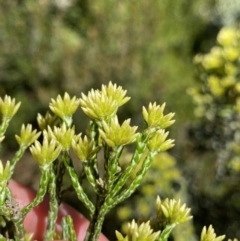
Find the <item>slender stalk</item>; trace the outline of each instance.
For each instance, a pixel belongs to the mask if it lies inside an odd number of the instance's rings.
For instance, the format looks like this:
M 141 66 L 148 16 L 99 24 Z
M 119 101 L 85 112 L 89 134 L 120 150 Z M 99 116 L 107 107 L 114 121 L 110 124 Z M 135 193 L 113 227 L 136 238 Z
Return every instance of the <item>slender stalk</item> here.
M 106 175 L 107 173 L 106 182 L 106 190 L 110 192 L 112 189 L 112 187 L 116 178 L 116 176 L 118 165 L 119 164 L 118 161 L 123 149 L 123 147 L 118 147 L 117 149 L 110 151 L 109 156 L 107 162 L 107 166 Z
M 143 154 L 146 149 L 146 142 L 141 140 L 141 137 L 140 139 L 137 143 L 137 147 L 133 157 L 131 161 L 127 167 L 120 176 L 116 184 L 112 190 L 111 191 L 109 196 L 113 197 L 117 195 L 117 194 L 121 189 L 128 179 L 135 169 L 138 164 L 139 164 Z
M 98 136 L 99 138 L 98 126 L 95 122 L 91 121 L 90 122 L 90 139 L 93 140 L 94 140 L 94 144 L 93 148 L 96 148 L 98 145 Z M 97 173 L 97 176 L 99 172 L 98 171 L 97 155 L 95 154 L 91 160 L 91 164 L 96 175 Z
M 4 116 L 3 116 L 1 125 L 0 126 L 0 137 L 3 136 L 7 129 L 10 121 L 12 119 L 7 118 Z
M 56 176 L 52 166 L 51 164 L 50 173 L 48 189 L 49 194 L 50 198 L 50 208 L 48 214 L 48 221 L 47 228 L 45 236 L 45 240 L 50 240 L 54 239 L 56 234 L 55 231 L 55 226 L 57 218 L 58 208 L 58 202 L 56 194 Z
M 60 237 L 64 240 L 69 240 L 69 232 L 68 225 L 67 221 L 66 216 L 62 218 L 61 226 L 62 228 L 62 237 Z
M 69 240 L 73 241 L 77 241 L 76 233 L 74 229 L 73 221 L 71 217 L 71 216 L 68 215 L 66 218 L 67 226 L 68 224 L 69 234 Z
M 167 225 L 161 233 L 157 241 L 167 241 L 169 237 L 169 236 L 174 228 L 175 228 L 176 224 L 174 223 L 170 225 Z
M 68 216 L 63 217 L 62 222 L 62 239 L 65 240 L 77 241 L 76 233 L 74 229 L 73 222 L 71 216 L 68 215 Z
M 75 190 L 78 197 L 80 201 L 82 201 L 85 206 L 89 211 L 90 212 L 90 216 L 92 217 L 95 211 L 95 207 L 94 206 L 85 193 L 83 189 L 78 180 L 78 176 L 75 171 L 74 168 L 69 165 L 69 162 L 66 155 L 63 159 L 63 161 L 68 171 L 69 175 L 70 176 L 72 185 Z
M 26 206 L 22 209 L 22 214 L 24 218 L 28 212 L 43 201 L 43 199 L 47 191 L 47 188 L 49 180 L 49 172 L 47 171 L 43 171 L 41 176 L 39 188 L 36 194 L 36 196 L 33 201 Z
M 13 158 L 10 163 L 10 167 L 11 177 L 13 173 L 16 165 L 18 162 L 22 157 L 26 149 L 26 147 L 24 146 L 20 146 L 19 150 L 16 152 Z
M 107 205 L 109 205 L 109 209 L 112 208 L 127 198 L 132 195 L 132 194 L 137 188 L 141 183 L 146 173 L 152 164 L 153 158 L 156 154 L 155 152 L 150 152 L 144 160 L 141 168 L 132 182 L 128 188 L 124 190 L 116 197 L 112 197 L 111 194 L 106 198 Z
M 54 163 L 54 170 L 56 174 L 56 194 L 59 205 L 61 202 L 61 191 L 63 180 L 64 175 L 66 171 L 66 168 L 63 162 L 59 160 L 56 160 Z
M 92 186 L 95 193 L 98 193 L 98 186 L 96 181 L 97 177 L 94 176 L 94 170 L 92 165 L 91 164 L 94 160 L 91 159 L 90 161 L 88 160 L 84 160 L 82 161 L 83 169 L 84 172 L 87 178 L 90 185 Z
M 101 231 L 105 216 L 108 210 L 106 207 L 104 199 L 99 198 L 97 202 L 97 203 L 94 215 L 93 216 L 91 222 L 87 231 L 87 234 L 84 240 L 85 241 L 97 241 Z

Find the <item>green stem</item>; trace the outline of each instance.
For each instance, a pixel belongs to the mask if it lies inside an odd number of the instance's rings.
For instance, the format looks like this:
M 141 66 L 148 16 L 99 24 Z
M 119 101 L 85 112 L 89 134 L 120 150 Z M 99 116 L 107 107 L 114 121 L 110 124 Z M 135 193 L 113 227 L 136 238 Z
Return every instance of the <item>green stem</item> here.
M 142 182 L 143 179 L 146 173 L 152 164 L 153 158 L 156 154 L 155 152 L 150 152 L 144 160 L 141 168 L 138 172 L 136 176 L 128 188 L 124 190 L 116 197 L 111 196 L 111 193 L 107 196 L 106 201 L 109 206 L 109 209 L 112 208 L 127 198 L 132 195 L 132 194 Z
M 61 202 L 61 192 L 63 180 L 64 175 L 66 171 L 66 168 L 63 162 L 57 159 L 54 163 L 54 170 L 56 174 L 56 195 L 59 205 Z
M 75 241 L 77 241 L 76 232 L 75 233 L 73 222 L 71 216 L 67 215 L 69 216 L 66 216 L 66 220 L 68 227 L 69 232 L 69 236 L 68 240 Z
M 112 185 L 113 187 L 114 182 L 116 179 L 116 174 L 118 170 L 117 170 L 119 163 L 118 161 L 123 149 L 123 147 L 118 147 L 117 149 L 110 151 L 109 156 L 107 162 L 107 166 L 106 175 L 107 173 L 106 182 L 106 189 L 109 193 L 112 189 Z
M 174 228 L 175 228 L 176 224 L 174 223 L 170 225 L 167 225 L 161 233 L 159 239 L 156 241 L 167 241 L 169 236 Z
M 139 140 L 137 143 L 137 147 L 133 157 L 130 163 L 124 171 L 120 176 L 115 186 L 111 191 L 109 196 L 113 197 L 117 195 L 117 194 L 121 189 L 128 179 L 135 169 L 136 167 L 140 162 L 141 158 L 143 154 L 146 149 L 146 140 L 142 141 L 143 138 L 139 138 Z
M 33 201 L 26 206 L 22 209 L 22 214 L 24 218 L 28 212 L 43 201 L 43 199 L 47 191 L 47 188 L 49 180 L 49 172 L 47 171 L 43 171 L 41 176 L 39 188 L 37 192 L 36 196 Z
M 94 140 L 94 144 L 93 149 L 97 147 L 98 145 L 98 136 L 99 138 L 98 126 L 95 122 L 91 121 L 90 122 L 90 139 L 93 140 Z M 96 154 L 92 157 L 91 162 L 91 164 L 90 164 L 93 168 L 94 171 L 96 175 L 93 176 L 95 176 L 99 174 L 98 169 L 97 156 Z
M 63 217 L 61 223 L 62 232 L 61 239 L 64 240 L 69 240 L 69 232 L 68 225 L 66 217 Z
M 105 216 L 108 211 L 107 207 L 105 204 L 105 200 L 100 198 L 96 206 L 95 212 L 93 216 L 87 232 L 87 234 L 84 240 L 85 241 L 97 241 L 101 231 Z
M 23 146 L 20 146 L 19 150 L 16 152 L 13 158 L 10 163 L 10 168 L 11 176 L 13 175 L 15 167 L 18 162 L 22 157 L 27 147 Z
M 70 166 L 67 159 L 65 158 L 63 158 L 63 161 L 68 171 L 69 175 L 70 176 L 72 185 L 75 190 L 78 197 L 80 201 L 82 201 L 85 206 L 89 211 L 90 212 L 90 216 L 92 217 L 95 211 L 95 207 L 94 206 L 85 193 L 83 189 L 78 180 L 78 177 L 73 167 Z
M 2 137 L 6 131 L 8 127 L 9 123 L 11 119 L 7 118 L 4 116 L 3 116 L 1 125 L 0 126 L 0 137 Z
M 85 173 L 88 180 L 88 181 L 93 188 L 96 194 L 97 192 L 98 194 L 98 188 L 96 180 L 96 178 L 93 173 L 93 169 L 91 165 L 88 160 L 84 160 L 86 161 L 82 161 L 83 168 L 84 172 Z
M 55 226 L 57 218 L 58 208 L 58 202 L 56 194 L 56 176 L 52 166 L 51 164 L 50 173 L 48 189 L 49 194 L 50 198 L 50 208 L 48 214 L 48 223 L 46 232 L 45 236 L 45 240 L 50 240 L 54 239 L 56 234 L 55 231 Z

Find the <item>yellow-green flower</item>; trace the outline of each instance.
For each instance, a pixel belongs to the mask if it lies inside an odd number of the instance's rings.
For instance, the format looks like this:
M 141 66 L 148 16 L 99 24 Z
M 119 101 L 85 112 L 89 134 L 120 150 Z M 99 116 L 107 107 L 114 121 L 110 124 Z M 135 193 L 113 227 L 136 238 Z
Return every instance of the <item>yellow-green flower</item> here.
M 224 47 L 232 45 L 235 41 L 236 43 L 237 37 L 237 33 L 236 29 L 228 27 L 224 27 L 226 28 L 222 28 L 217 37 L 217 39 L 220 45 L 222 45 Z
M 47 129 L 48 126 L 52 127 L 58 124 L 59 124 L 59 120 L 57 116 L 53 115 L 55 116 L 51 115 L 48 111 L 45 116 L 44 118 L 41 114 L 38 114 L 37 117 L 37 121 L 39 126 L 42 131 L 46 129 Z
M 17 102 L 19 103 L 15 104 L 15 99 L 11 99 L 11 97 L 6 95 L 5 94 L 4 101 L 1 97 L 0 100 L 0 110 L 1 114 L 7 119 L 10 119 L 15 115 L 18 110 L 20 106 L 21 102 Z
M 166 115 L 163 114 L 163 112 L 165 108 L 165 103 L 161 105 L 162 106 L 156 104 L 156 102 L 152 103 L 154 104 L 150 103 L 149 102 L 148 111 L 144 106 L 142 111 L 143 115 L 145 121 L 149 127 L 157 127 L 163 129 L 164 129 L 171 125 L 176 121 L 174 120 L 170 120 L 173 118 L 174 114 L 175 113 L 170 113 Z
M 219 236 L 217 238 L 214 230 L 212 227 L 212 226 L 211 224 L 207 230 L 206 225 L 203 229 L 201 234 L 201 238 L 200 241 L 222 241 L 225 237 L 225 235 Z
M 70 149 L 73 138 L 75 133 L 75 129 L 74 127 L 70 128 L 67 127 L 65 123 L 64 122 L 60 128 L 55 126 L 54 127 L 53 133 L 53 137 L 59 142 L 64 150 L 66 150 Z M 50 127 L 49 126 L 49 131 L 51 131 Z
M 174 146 L 174 140 L 170 139 L 166 140 L 167 136 L 168 136 L 169 132 L 165 132 L 164 130 L 158 130 L 152 135 L 154 136 L 150 138 L 147 144 L 148 149 L 151 151 L 156 152 L 162 152 L 167 150 Z
M 4 169 L 1 159 L 0 161 L 0 184 L 1 190 L 6 187 L 9 180 L 11 176 L 10 166 L 10 162 L 8 161 L 6 162 L 5 167 Z
M 63 99 L 59 94 L 56 99 L 57 100 L 52 99 L 50 104 L 49 107 L 53 112 L 55 114 L 65 121 L 67 125 L 70 126 L 72 122 L 72 116 L 78 108 L 80 100 L 75 97 L 75 96 L 72 98 L 71 99 L 68 93 L 65 93 Z
M 193 216 L 189 216 L 190 208 L 186 208 L 186 204 L 181 205 L 181 201 L 180 200 L 176 201 L 175 199 L 166 199 L 162 202 L 159 196 L 158 195 L 156 202 L 157 215 L 158 219 L 162 220 L 163 221 L 168 223 L 166 224 L 178 224 L 183 223 L 191 219 L 192 217 Z
M 210 75 L 207 80 L 208 81 L 208 85 L 211 92 L 214 96 L 219 97 L 223 96 L 225 92 L 225 88 L 222 86 L 221 81 L 218 77 L 214 75 Z
M 203 66 L 206 70 L 215 69 L 222 67 L 223 63 L 224 63 L 223 56 L 223 52 L 221 47 L 213 47 L 210 52 L 209 54 L 205 54 L 203 58 L 202 64 Z
M 111 147 L 117 147 L 122 146 L 133 143 L 136 139 L 138 135 L 138 133 L 136 133 L 137 127 L 137 126 L 130 127 L 130 119 L 124 121 L 122 125 L 119 124 L 117 116 L 116 116 L 111 119 L 111 120 L 109 124 L 108 124 L 104 121 L 102 124 L 103 129 L 99 129 L 99 131 L 100 135 L 106 144 Z
M 130 97 L 125 97 L 125 96 L 127 92 L 126 90 L 123 90 L 121 86 L 117 86 L 116 84 L 112 84 L 112 82 L 110 81 L 108 86 L 104 85 L 102 85 L 102 91 L 103 95 L 110 97 L 113 97 L 114 100 L 117 101 L 119 107 L 126 103 L 126 102 L 130 100 Z
M 126 91 L 122 91 L 122 87 L 117 87 L 116 84 L 114 85 L 110 82 L 108 86 L 103 85 L 102 87 L 102 91 L 98 90 L 93 90 L 89 91 L 88 96 L 82 93 L 82 97 L 80 100 L 80 105 L 85 114 L 89 116 L 91 119 L 98 120 L 107 120 L 114 116 L 116 113 L 119 107 L 125 103 L 130 99 L 129 97 L 125 97 Z
M 43 143 L 42 144 L 38 141 L 35 141 L 33 145 L 30 148 L 30 150 L 33 156 L 36 160 L 41 168 L 43 169 L 47 169 L 51 163 L 55 160 L 56 160 L 60 153 L 62 148 L 60 144 L 55 140 L 50 138 L 48 134 L 44 131 Z
M 37 132 L 37 130 L 32 130 L 32 126 L 31 124 L 27 124 L 27 126 L 26 126 L 23 124 L 21 128 L 20 135 L 21 136 L 15 135 L 15 137 L 17 141 L 20 146 L 27 147 L 29 146 L 40 136 L 41 132 Z
M 233 239 L 228 239 L 228 241 L 237 241 L 239 240 L 235 238 L 232 240 Z
M 84 161 L 89 159 L 90 158 L 97 152 L 98 148 L 94 148 L 94 142 L 88 140 L 87 136 L 84 136 L 84 138 L 81 137 L 81 134 L 80 134 L 76 136 L 75 136 L 72 141 L 72 147 L 74 152 L 81 161 Z
M 133 219 L 132 223 L 129 223 L 128 226 L 127 234 L 124 238 L 123 236 L 120 232 L 116 231 L 116 233 L 117 241 L 156 241 L 160 234 L 160 231 L 156 232 L 153 232 L 152 228 L 151 230 L 150 222 L 143 223 L 139 226 Z

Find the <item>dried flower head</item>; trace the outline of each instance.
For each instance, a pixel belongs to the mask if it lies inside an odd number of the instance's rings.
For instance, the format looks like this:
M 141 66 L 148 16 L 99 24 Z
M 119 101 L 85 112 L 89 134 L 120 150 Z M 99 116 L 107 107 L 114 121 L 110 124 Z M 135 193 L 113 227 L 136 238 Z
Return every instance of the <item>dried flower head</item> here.
M 37 130 L 32 130 L 32 126 L 31 124 L 27 124 L 27 126 L 26 126 L 23 124 L 21 128 L 20 135 L 21 136 L 15 135 L 15 137 L 19 145 L 26 148 L 29 146 L 40 136 L 41 132 L 37 132 Z
M 110 82 L 108 86 L 102 85 L 102 90 L 93 90 L 89 91 L 88 96 L 82 93 L 82 97 L 80 100 L 80 105 L 85 114 L 89 116 L 91 119 L 98 120 L 107 120 L 114 116 L 116 113 L 119 107 L 125 103 L 130 99 L 129 97 L 125 97 L 126 91 L 122 90 L 122 87 L 117 87 L 116 83 L 114 85 Z
M 186 222 L 192 218 L 193 217 L 189 215 L 190 209 L 191 208 L 186 208 L 186 204 L 184 204 L 182 205 L 180 200 L 176 201 L 175 199 L 166 199 L 162 202 L 159 196 L 158 195 L 156 202 L 157 215 L 158 219 L 167 223 L 168 224 L 178 224 Z
M 148 126 L 151 127 L 159 128 L 164 129 L 171 125 L 176 121 L 174 120 L 170 120 L 173 118 L 174 114 L 175 113 L 170 113 L 166 115 L 163 114 L 165 107 L 165 103 L 161 105 L 162 106 L 156 104 L 156 102 L 152 103 L 154 104 L 150 103 L 147 110 L 144 106 L 142 111 L 144 119 Z
M 128 226 L 127 234 L 124 238 L 123 236 L 120 232 L 116 231 L 117 240 L 120 241 L 156 241 L 160 234 L 160 231 L 156 232 L 153 232 L 149 223 L 149 221 L 145 223 L 143 223 L 139 226 L 133 219 L 132 223 L 129 223 Z
M 108 124 L 104 121 L 103 120 L 102 125 L 103 129 L 99 129 L 100 136 L 101 136 L 105 143 L 109 146 L 114 148 L 115 147 L 123 146 L 129 144 L 133 143 L 136 139 L 138 135 L 138 133 L 136 133 L 137 127 L 137 126 L 130 127 L 130 119 L 124 121 L 122 125 L 119 124 L 117 116 L 116 116 L 111 119 L 111 120 L 109 124 Z
M 0 100 L 0 111 L 4 118 L 9 119 L 10 119 L 15 115 L 18 110 L 20 106 L 21 102 L 17 102 L 19 103 L 15 104 L 15 99 L 11 99 L 11 97 L 6 95 L 5 94 L 4 101 L 1 97 Z
M 72 122 L 72 116 L 78 108 L 80 100 L 75 97 L 75 96 L 72 98 L 70 98 L 69 94 L 65 92 L 63 99 L 59 94 L 56 99 L 57 100 L 52 99 L 50 104 L 49 107 L 53 112 L 55 114 L 61 118 L 65 123 L 66 121 L 67 126 L 70 126 Z
M 217 238 L 214 230 L 212 227 L 212 226 L 211 224 L 207 230 L 206 226 L 205 225 L 202 231 L 201 236 L 201 237 L 200 241 L 222 241 L 225 237 L 225 235 L 219 236 Z

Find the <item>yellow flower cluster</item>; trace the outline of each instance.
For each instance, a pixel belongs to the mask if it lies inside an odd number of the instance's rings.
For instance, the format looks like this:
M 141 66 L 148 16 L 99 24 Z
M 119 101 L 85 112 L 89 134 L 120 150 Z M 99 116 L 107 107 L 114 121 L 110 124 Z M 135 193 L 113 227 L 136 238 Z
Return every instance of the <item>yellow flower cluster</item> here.
M 120 241 L 156 241 L 160 234 L 160 231 L 156 232 L 153 232 L 153 230 L 151 228 L 149 221 L 145 223 L 143 223 L 139 225 L 133 220 L 132 222 L 128 224 L 128 227 L 127 234 L 124 238 L 122 234 L 117 231 L 116 232 L 117 240 Z

